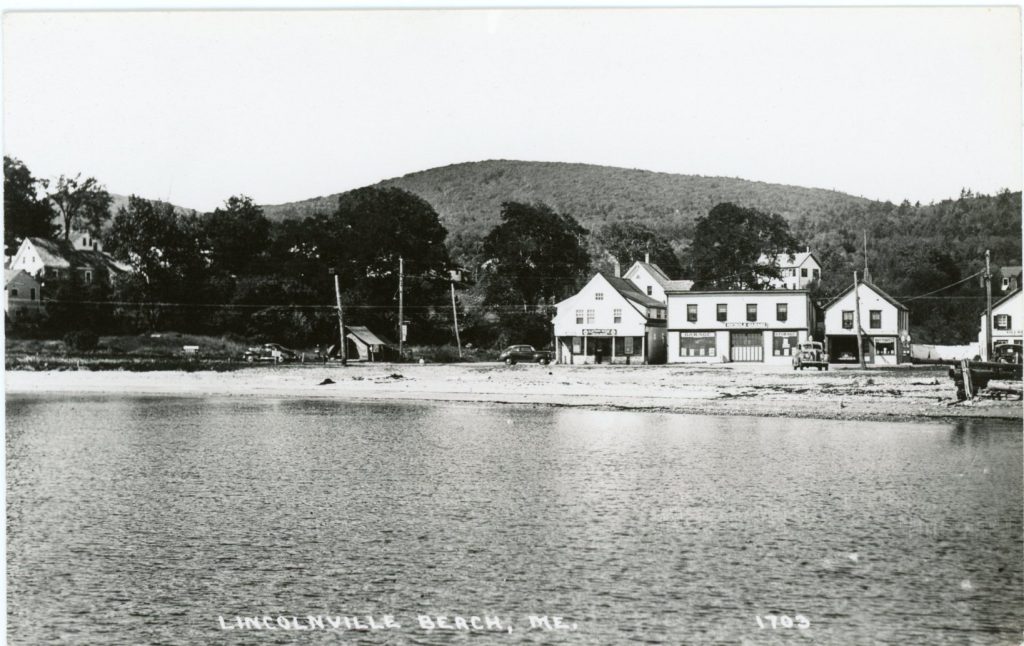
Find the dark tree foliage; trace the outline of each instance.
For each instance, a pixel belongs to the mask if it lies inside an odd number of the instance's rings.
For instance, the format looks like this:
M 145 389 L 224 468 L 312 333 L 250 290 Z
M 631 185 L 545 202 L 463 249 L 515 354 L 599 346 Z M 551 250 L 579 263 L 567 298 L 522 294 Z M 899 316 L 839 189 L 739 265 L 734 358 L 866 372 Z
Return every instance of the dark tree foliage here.
M 643 261 L 648 253 L 652 263 L 656 264 L 672 279 L 681 279 L 683 271 L 679 259 L 667 240 L 645 224 L 635 221 L 613 222 L 602 227 L 597 236 L 599 242 L 619 263 L 623 272 L 636 261 Z
M 695 289 L 720 288 L 738 288 L 761 289 L 765 279 L 781 277 L 777 266 L 767 266 L 757 263 L 762 253 L 770 257 L 793 253 L 797 247 L 797 241 L 791 233 L 787 222 L 779 215 L 766 213 L 728 203 L 723 203 L 712 208 L 708 215 L 697 219 L 690 255 Z
M 42 183 L 32 176 L 28 168 L 19 160 L 4 155 L 4 242 L 6 255 L 11 256 L 15 253 L 22 240 L 27 237 L 52 237 L 56 231 L 53 221 L 53 213 L 48 203 L 40 199 L 37 192 Z
M 543 203 L 526 204 L 506 201 L 502 206 L 502 223 L 494 227 L 483 240 L 482 253 L 488 268 L 486 279 L 486 302 L 491 305 L 512 305 L 531 311 L 544 300 L 551 301 L 569 294 L 585 276 L 590 264 L 585 238 L 588 232 L 571 216 L 557 213 Z
M 104 225 L 110 218 L 110 208 L 113 200 L 111 196 L 95 178 L 80 179 L 80 173 L 72 177 L 60 176 L 52 190 L 48 190 L 47 196 L 63 223 L 63 237 L 69 241 L 72 231 L 87 231 L 94 236 L 100 236 Z M 49 188 L 49 181 L 44 184 Z
M 268 273 L 272 269 L 268 266 L 270 241 L 270 225 L 261 208 L 253 203 L 250 197 L 242 195 L 229 197 L 223 208 L 216 208 L 202 223 L 205 244 L 211 263 L 218 269 L 233 275 Z

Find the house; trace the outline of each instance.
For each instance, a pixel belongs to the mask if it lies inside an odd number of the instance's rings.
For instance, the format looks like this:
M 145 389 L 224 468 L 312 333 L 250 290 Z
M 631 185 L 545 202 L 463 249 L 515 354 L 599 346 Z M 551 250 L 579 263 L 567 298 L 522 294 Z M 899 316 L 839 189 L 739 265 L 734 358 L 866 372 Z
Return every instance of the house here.
M 36 310 L 40 309 L 41 293 L 41 286 L 39 282 L 23 270 L 5 269 L 5 313 L 8 318 L 15 319 L 19 315 L 30 310 Z
M 779 289 L 798 290 L 805 289 L 813 282 L 821 279 L 821 264 L 809 249 L 804 252 L 796 253 L 791 257 L 787 253 L 772 257 L 762 254 L 757 261 L 760 265 L 768 265 L 777 264 L 780 270 L 781 278 L 765 278 L 766 284 L 773 289 Z
M 999 286 L 1002 292 L 1011 292 L 1021 287 L 1022 266 L 1008 266 L 1003 267 L 999 270 L 1000 278 Z
M 992 349 L 1003 344 L 1013 342 L 1024 342 L 1024 291 L 1019 287 L 992 304 L 992 318 L 991 322 L 992 334 Z M 985 319 L 988 314 L 988 309 L 980 317 L 979 347 L 984 355 L 987 346 L 986 339 L 986 328 Z
M 661 363 L 665 362 L 665 341 L 666 307 L 664 303 L 646 294 L 632 281 L 600 271 L 576 294 L 556 304 L 557 312 L 553 320 L 556 358 L 557 362 L 570 364 L 593 363 L 631 363 L 636 364 Z
M 98 281 L 108 281 L 131 271 L 130 267 L 116 260 L 111 256 L 99 249 L 99 243 L 86 234 L 71 241 L 32 237 L 24 238 L 10 265 L 10 269 L 24 271 L 29 275 L 42 282 L 49 280 L 68 280 L 74 276 L 82 284 L 88 285 Z
M 866 281 L 860 281 L 856 285 L 852 285 L 825 305 L 824 314 L 826 349 L 833 363 L 859 363 L 856 313 L 859 299 L 859 327 L 861 331 L 865 364 L 893 365 L 910 361 L 909 310 L 874 284 Z
M 689 290 L 693 285 L 693 281 L 685 280 L 671 280 L 659 266 L 650 262 L 649 254 L 646 254 L 643 262 L 637 261 L 621 276 L 634 283 L 640 291 L 664 304 L 666 300 L 665 289 L 676 289 Z
M 702 363 L 732 361 L 740 362 L 789 363 L 797 344 L 811 339 L 815 318 L 815 310 L 807 290 L 731 290 L 691 291 L 670 289 L 667 293 L 668 319 L 667 359 L 669 363 Z

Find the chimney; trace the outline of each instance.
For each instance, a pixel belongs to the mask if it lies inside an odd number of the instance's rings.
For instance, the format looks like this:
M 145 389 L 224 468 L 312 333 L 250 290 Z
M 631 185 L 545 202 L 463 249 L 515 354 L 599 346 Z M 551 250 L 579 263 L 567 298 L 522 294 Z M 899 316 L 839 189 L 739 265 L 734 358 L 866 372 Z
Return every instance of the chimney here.
M 645 263 L 650 264 L 650 256 L 649 252 L 646 252 L 645 255 Z
M 614 277 L 619 278 L 621 273 L 620 263 L 619 263 L 617 259 L 615 259 L 613 267 L 614 267 L 613 272 L 614 270 Z

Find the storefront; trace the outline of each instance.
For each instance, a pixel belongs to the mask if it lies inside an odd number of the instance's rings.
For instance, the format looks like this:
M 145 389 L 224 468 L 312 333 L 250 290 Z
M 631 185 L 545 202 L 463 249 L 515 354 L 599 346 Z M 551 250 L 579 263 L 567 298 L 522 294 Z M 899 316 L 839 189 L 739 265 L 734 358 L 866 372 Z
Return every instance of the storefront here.
M 825 348 L 831 363 L 844 364 L 859 364 L 862 352 L 865 364 L 876 365 L 894 365 L 910 361 L 909 310 L 872 283 L 861 282 L 855 296 L 853 285 L 825 306 Z M 861 342 L 858 349 L 858 324 L 856 312 L 860 310 L 859 326 Z

